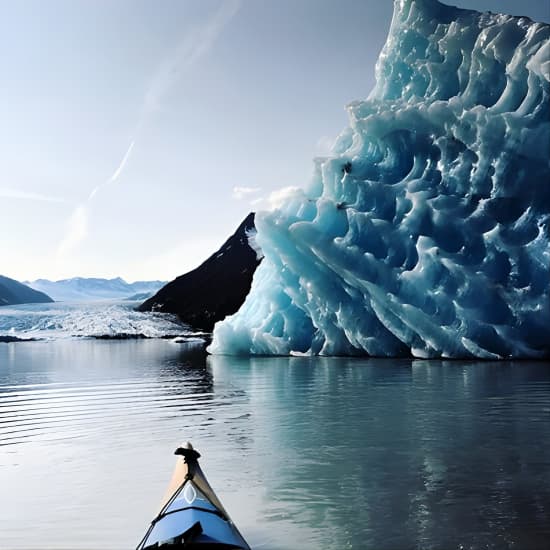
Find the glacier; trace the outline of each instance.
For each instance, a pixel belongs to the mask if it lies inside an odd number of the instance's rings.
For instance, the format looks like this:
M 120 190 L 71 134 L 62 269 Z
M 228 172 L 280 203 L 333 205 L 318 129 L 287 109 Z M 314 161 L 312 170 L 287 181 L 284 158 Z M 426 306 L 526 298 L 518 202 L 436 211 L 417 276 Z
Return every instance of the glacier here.
M 550 26 L 527 18 L 457 9 L 434 0 L 395 0 L 391 28 L 375 69 L 376 83 L 368 98 L 348 105 L 349 125 L 337 139 L 329 158 L 316 159 L 310 184 L 294 193 L 280 208 L 256 214 L 257 240 L 265 258 L 254 275 L 251 291 L 238 312 L 215 325 L 210 354 L 415 356 L 421 358 L 549 358 L 550 352 Z
M 54 340 L 80 338 L 112 339 L 155 338 L 176 339 L 181 342 L 203 340 L 204 333 L 194 331 L 179 321 L 176 316 L 162 313 L 144 313 L 133 310 L 138 302 L 97 301 L 81 303 L 67 303 L 29 304 L 0 307 L 0 342 L 11 342 L 37 340 L 54 341 Z

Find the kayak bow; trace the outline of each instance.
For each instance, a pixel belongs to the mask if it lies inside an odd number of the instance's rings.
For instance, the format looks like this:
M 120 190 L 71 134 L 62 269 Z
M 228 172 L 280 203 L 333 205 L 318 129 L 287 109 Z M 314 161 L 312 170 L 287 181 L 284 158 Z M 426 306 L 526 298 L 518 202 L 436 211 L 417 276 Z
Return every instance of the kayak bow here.
M 147 532 L 138 546 L 137 550 L 177 549 L 194 550 L 251 550 L 232 521 L 206 479 L 198 463 L 199 453 L 188 443 L 186 448 L 180 447 L 175 452 L 179 457 L 170 483 L 159 513 L 152 522 Z

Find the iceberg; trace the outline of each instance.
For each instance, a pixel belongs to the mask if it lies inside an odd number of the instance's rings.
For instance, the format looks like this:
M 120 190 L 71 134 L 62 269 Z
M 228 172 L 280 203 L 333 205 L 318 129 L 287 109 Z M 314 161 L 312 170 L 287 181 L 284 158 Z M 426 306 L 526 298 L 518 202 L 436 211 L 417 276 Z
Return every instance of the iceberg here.
M 256 214 L 257 240 L 265 258 L 256 271 L 249 295 L 237 313 L 216 324 L 209 353 L 219 354 L 415 356 L 421 358 L 540 358 L 550 356 L 550 25 L 524 18 L 459 9 L 431 0 L 395 0 L 391 29 L 376 66 L 376 85 L 367 99 L 348 105 L 349 125 L 338 138 L 329 158 L 316 159 L 312 180 L 277 209 Z

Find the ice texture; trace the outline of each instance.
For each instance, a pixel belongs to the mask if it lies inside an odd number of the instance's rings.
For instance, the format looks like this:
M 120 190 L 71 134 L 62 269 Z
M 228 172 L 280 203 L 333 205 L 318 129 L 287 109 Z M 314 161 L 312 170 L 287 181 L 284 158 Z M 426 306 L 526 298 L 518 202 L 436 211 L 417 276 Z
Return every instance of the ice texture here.
M 526 18 L 456 9 L 432 0 L 396 0 L 390 32 L 376 66 L 376 86 L 367 99 L 348 105 L 349 126 L 339 137 L 329 158 L 317 159 L 312 181 L 277 210 L 257 213 L 257 241 L 266 256 L 256 272 L 250 293 L 239 312 L 216 325 L 209 352 L 224 354 L 299 354 L 440 357 L 518 358 L 550 356 L 550 26 Z
M 114 338 L 118 339 L 133 338 L 158 338 L 179 337 L 184 339 L 195 338 L 201 333 L 195 333 L 186 326 L 182 325 L 175 316 L 162 313 L 138 312 L 134 310 L 137 302 L 107 302 L 32 304 L 0 307 L 0 342 L 10 339 L 19 340 L 37 339 L 42 340 L 53 340 L 71 338 Z

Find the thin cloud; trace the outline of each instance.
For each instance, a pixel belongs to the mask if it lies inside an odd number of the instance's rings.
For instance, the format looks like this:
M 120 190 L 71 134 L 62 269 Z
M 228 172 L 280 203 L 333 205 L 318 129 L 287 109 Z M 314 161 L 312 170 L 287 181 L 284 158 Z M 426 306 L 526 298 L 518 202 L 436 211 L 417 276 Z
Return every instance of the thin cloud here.
M 103 187 L 115 182 L 119 178 L 127 163 L 133 149 L 135 141 L 133 139 L 130 144 L 118 166 L 108 180 L 97 186 L 93 189 L 85 203 L 78 205 L 72 213 L 68 221 L 65 236 L 59 244 L 57 250 L 57 255 L 60 257 L 68 254 L 75 249 L 78 244 L 88 235 L 89 203 Z
M 75 248 L 88 234 L 88 213 L 86 205 L 79 205 L 74 210 L 67 223 L 67 230 L 65 236 L 58 246 L 57 252 L 58 256 L 65 256 Z
M 274 209 L 279 208 L 289 201 L 290 199 L 295 198 L 304 191 L 298 187 L 294 186 L 289 186 L 287 187 L 281 188 L 272 192 L 267 199 L 269 209 Z
M 303 198 L 303 191 L 301 188 L 294 186 L 287 186 L 289 187 L 284 187 L 271 192 L 267 197 L 259 197 L 250 201 L 250 205 L 256 208 L 261 209 L 273 210 L 283 206 L 291 200 L 298 197 Z
M 264 197 L 259 197 L 250 201 L 250 205 L 255 207 L 259 205 L 263 204 L 264 200 L 265 200 Z
M 132 140 L 130 144 L 119 165 L 110 177 L 103 183 L 96 186 L 92 191 L 89 196 L 88 200 L 93 199 L 100 189 L 109 184 L 114 182 L 118 179 L 125 167 L 133 149 L 134 148 L 135 140 Z
M 221 4 L 219 9 L 204 23 L 191 28 L 160 65 L 151 81 L 144 100 L 144 112 L 142 118 L 159 109 L 165 96 L 183 74 L 211 49 L 224 28 L 238 12 L 241 6 L 241 0 L 225 0 Z
M 57 197 L 39 194 L 39 193 L 30 192 L 9 188 L 0 187 L 0 198 L 7 198 L 23 200 L 60 203 L 65 201 L 64 199 Z
M 159 109 L 166 95 L 184 73 L 196 64 L 212 47 L 224 28 L 241 8 L 241 0 L 224 0 L 217 11 L 204 23 L 191 29 L 163 61 L 152 79 L 144 96 L 142 111 L 137 123 L 134 134 L 137 138 L 148 117 Z M 117 169 L 106 181 L 96 186 L 91 192 L 86 202 L 76 207 L 68 221 L 66 234 L 58 247 L 58 255 L 64 255 L 73 250 L 88 235 L 88 211 L 90 201 L 105 187 L 118 180 L 124 170 L 134 148 L 135 141 L 133 138 Z
M 126 164 L 134 146 L 135 142 L 136 141 L 132 140 L 129 146 L 118 167 L 109 179 L 108 182 L 111 183 L 117 180 L 124 168 Z
M 261 187 L 255 187 L 235 186 L 232 191 L 232 195 L 235 199 L 239 200 L 247 198 L 251 195 L 257 194 L 261 191 Z

